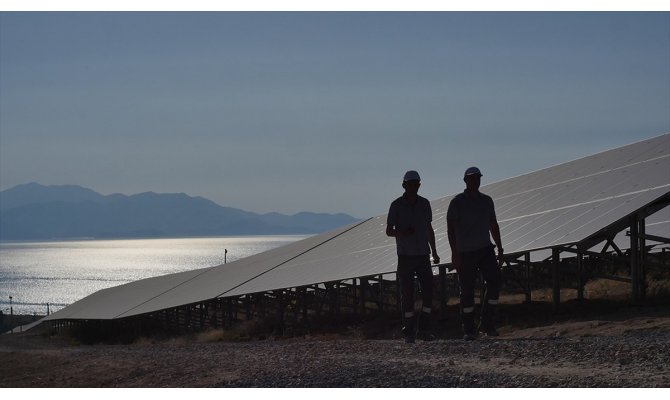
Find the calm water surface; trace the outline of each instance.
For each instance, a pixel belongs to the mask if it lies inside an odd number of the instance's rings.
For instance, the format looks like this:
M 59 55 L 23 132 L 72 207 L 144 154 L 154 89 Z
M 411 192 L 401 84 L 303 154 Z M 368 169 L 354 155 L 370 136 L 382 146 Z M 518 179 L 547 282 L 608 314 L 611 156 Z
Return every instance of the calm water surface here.
M 124 240 L 95 240 L 48 242 L 0 242 L 0 310 L 6 314 L 10 313 L 10 297 L 11 295 L 14 314 L 46 314 L 48 302 L 51 313 L 99 290 L 141 279 L 223 264 L 225 249 L 229 250 L 225 259 L 230 262 L 303 239 L 308 236 L 289 235 L 285 236 L 260 236 L 204 238 Z

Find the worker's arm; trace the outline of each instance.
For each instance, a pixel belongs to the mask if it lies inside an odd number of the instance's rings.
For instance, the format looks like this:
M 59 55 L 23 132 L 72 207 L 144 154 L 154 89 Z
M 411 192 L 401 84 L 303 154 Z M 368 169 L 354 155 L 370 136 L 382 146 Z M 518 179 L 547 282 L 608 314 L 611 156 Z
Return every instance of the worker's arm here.
M 497 247 L 498 253 L 498 262 L 499 266 L 502 266 L 503 262 L 504 248 L 503 250 L 502 244 L 500 230 L 498 222 L 495 218 L 491 218 L 490 223 L 490 231 L 493 238 Z
M 428 224 L 427 232 L 430 248 L 431 246 L 432 251 L 432 255 L 434 264 L 439 264 L 440 260 L 440 258 L 437 252 L 436 245 L 434 230 L 431 223 Z
M 453 266 L 458 270 L 460 266 L 460 256 L 457 250 L 456 239 L 456 221 L 451 219 L 447 219 L 447 228 L 448 240 L 450 245 L 451 253 L 451 257 Z

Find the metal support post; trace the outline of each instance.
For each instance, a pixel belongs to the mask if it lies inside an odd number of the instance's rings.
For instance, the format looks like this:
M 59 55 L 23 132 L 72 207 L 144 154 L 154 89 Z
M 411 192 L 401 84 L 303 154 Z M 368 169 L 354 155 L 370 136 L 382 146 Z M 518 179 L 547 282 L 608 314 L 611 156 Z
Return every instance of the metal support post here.
M 369 285 L 366 278 L 361 278 L 360 283 L 360 306 L 361 310 L 360 311 L 363 316 L 366 314 L 366 290 L 368 289 Z
M 559 272 L 560 264 L 560 249 L 554 248 L 552 251 L 552 275 L 553 287 L 552 306 L 554 311 L 557 311 L 560 303 L 560 270 Z
M 279 306 L 278 313 L 279 323 L 283 330 L 284 320 L 284 295 L 283 290 L 279 291 L 278 298 L 278 308 Z
M 302 320 L 303 322 L 307 321 L 308 311 L 308 306 L 307 287 L 303 287 L 301 290 L 302 304 Z
M 447 306 L 448 299 L 447 295 L 446 270 L 446 266 L 443 265 L 439 267 L 440 292 L 440 318 L 446 318 Z
M 13 297 L 11 296 L 9 296 L 10 304 L 10 326 L 13 326 L 14 322 L 13 311 Z M 13 331 L 13 328 L 12 329 Z
M 226 298 L 227 314 L 227 324 L 225 324 L 229 327 L 233 325 L 233 311 L 232 298 L 228 298 L 227 300 Z
M 358 290 L 357 279 L 353 277 L 352 282 L 353 293 L 352 308 L 353 314 L 356 315 L 358 314 L 358 301 L 359 297 L 358 294 Z
M 583 253 L 579 252 L 577 255 L 577 282 L 578 300 L 584 300 L 584 290 L 583 267 Z
M 532 300 L 531 273 L 531 263 L 530 252 L 524 253 L 525 269 L 526 284 L 525 291 L 525 302 L 530 304 Z
M 186 305 L 186 326 L 190 331 L 191 325 L 191 307 L 190 305 Z
M 384 275 L 379 274 L 379 313 L 383 313 L 385 308 L 384 305 Z M 397 272 L 396 273 L 395 280 L 396 286 L 395 294 L 396 294 L 395 302 L 398 308 L 398 313 L 402 308 L 400 305 L 400 279 Z
M 637 215 L 632 215 L 629 220 L 630 224 L 630 266 L 632 304 L 639 304 L 641 299 L 640 286 L 640 273 L 639 263 L 640 259 L 639 252 L 640 254 L 639 243 L 639 227 Z
M 645 236 L 646 232 L 645 227 L 645 218 L 643 217 L 638 218 L 638 219 L 639 253 L 639 261 L 638 265 L 639 273 L 639 291 L 640 301 L 644 302 L 646 298 L 646 260 L 647 256 L 646 245 L 646 240 Z
M 335 285 L 334 290 L 335 288 L 334 294 L 335 292 L 334 303 L 335 307 L 334 308 L 336 313 L 339 314 L 340 310 L 340 292 L 341 286 L 339 281 Z

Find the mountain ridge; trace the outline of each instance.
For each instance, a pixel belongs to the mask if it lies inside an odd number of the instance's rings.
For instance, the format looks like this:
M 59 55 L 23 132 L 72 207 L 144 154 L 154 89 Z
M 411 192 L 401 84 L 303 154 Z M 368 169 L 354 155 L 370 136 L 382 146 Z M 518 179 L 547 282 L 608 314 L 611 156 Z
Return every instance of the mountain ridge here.
M 164 193 L 146 192 L 130 195 L 118 194 L 103 195 L 92 190 L 78 185 L 55 185 L 47 186 L 32 182 L 0 192 L 0 240 L 62 239 L 87 237 L 101 238 L 176 237 L 283 234 L 316 234 L 358 221 L 358 219 L 343 213 L 333 214 L 304 212 L 288 215 L 273 212 L 261 214 L 224 206 L 200 196 L 193 197 L 183 193 Z

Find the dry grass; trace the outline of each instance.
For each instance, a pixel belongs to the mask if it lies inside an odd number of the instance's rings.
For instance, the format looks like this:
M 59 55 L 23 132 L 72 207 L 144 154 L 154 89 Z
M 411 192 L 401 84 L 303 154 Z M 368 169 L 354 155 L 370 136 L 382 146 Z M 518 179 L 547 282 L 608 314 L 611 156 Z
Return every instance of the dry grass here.
M 210 329 L 195 335 L 195 340 L 201 342 L 215 342 L 222 341 L 233 342 L 238 341 L 261 340 L 281 335 L 281 331 L 279 323 L 274 318 L 265 318 L 240 322 L 235 324 L 231 327 L 220 329 Z
M 656 297 L 670 297 L 670 278 L 662 280 L 656 280 L 648 282 L 647 293 L 649 296 Z

